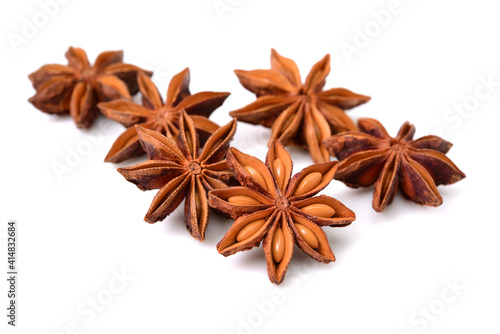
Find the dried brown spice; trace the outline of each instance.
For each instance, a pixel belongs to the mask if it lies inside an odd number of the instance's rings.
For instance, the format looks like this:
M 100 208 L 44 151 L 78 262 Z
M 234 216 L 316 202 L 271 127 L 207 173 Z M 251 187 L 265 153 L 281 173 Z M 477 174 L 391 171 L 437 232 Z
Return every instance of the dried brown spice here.
M 329 155 L 322 141 L 335 133 L 352 130 L 356 130 L 356 126 L 344 111 L 369 101 L 370 97 L 363 95 L 356 94 L 344 88 L 335 88 L 323 90 L 326 78 L 330 71 L 330 58 L 328 54 L 313 66 L 303 85 L 296 62 L 282 56 L 272 48 L 271 55 L 271 70 L 255 70 L 251 71 L 235 70 L 241 84 L 247 89 L 256 94 L 257 100 L 240 109 L 230 112 L 231 115 L 241 121 L 253 124 L 259 124 L 272 129 L 269 145 L 275 140 L 279 140 L 283 145 L 295 144 L 305 147 L 309 152 L 314 162 L 329 162 Z
M 421 205 L 438 206 L 442 204 L 443 200 L 436 186 L 442 184 L 451 184 L 465 178 L 465 174 L 445 155 L 451 147 L 451 143 L 436 136 L 430 135 L 414 140 L 415 127 L 407 121 L 402 125 L 396 137 L 392 138 L 380 122 L 374 119 L 366 118 L 358 120 L 359 131 L 349 132 L 335 135 L 324 141 L 331 154 L 336 156 L 340 160 L 335 178 L 354 188 L 375 185 L 372 207 L 378 212 L 382 212 L 392 201 L 399 187 L 405 197 Z
M 313 197 L 320 191 L 326 187 L 333 178 L 336 168 L 337 161 L 320 164 L 315 164 L 305 168 L 297 174 L 291 176 L 293 164 L 289 154 L 278 141 L 273 141 L 267 155 L 265 164 L 256 158 L 232 148 L 228 151 L 227 161 L 235 176 L 242 186 L 209 191 L 209 205 L 216 210 L 235 219 L 235 222 L 217 246 L 219 253 L 228 256 L 240 251 L 248 250 L 259 245 L 262 240 L 267 264 L 268 275 L 272 283 L 278 284 L 283 281 L 296 244 L 306 253 L 318 261 L 326 263 L 336 260 L 321 226 L 341 227 L 349 225 L 355 218 L 355 214 L 336 199 L 324 195 Z
M 233 174 L 229 169 L 225 160 L 230 141 L 236 130 L 236 120 L 231 121 L 214 132 L 208 139 L 201 152 L 198 138 L 193 121 L 182 109 L 179 120 L 179 132 L 176 142 L 155 131 L 135 125 L 139 139 L 150 160 L 128 167 L 117 169 L 126 179 L 135 184 L 142 190 L 160 189 L 154 198 L 144 220 L 149 223 L 154 223 L 162 220 L 175 210 L 185 198 L 184 214 L 186 226 L 191 235 L 198 240 L 203 241 L 208 223 L 208 212 L 207 191 L 212 189 L 227 188 L 226 183 L 230 182 Z
M 137 73 L 142 73 L 151 77 L 152 73 L 133 65 L 123 63 L 123 51 L 109 51 L 103 52 L 96 58 L 94 66 L 90 66 L 86 53 L 83 49 L 70 47 L 65 55 L 68 60 L 68 65 L 52 64 L 45 65 L 28 76 L 37 92 L 29 101 L 37 108 L 46 113 L 59 115 L 70 114 L 78 128 L 87 128 L 91 126 L 98 115 L 97 103 L 101 101 L 108 101 L 120 98 L 130 99 L 138 91 L 137 78 Z
M 117 100 L 109 102 L 99 103 L 98 107 L 105 116 L 119 122 L 128 127 L 117 139 L 112 146 L 105 159 L 106 162 L 120 162 L 129 158 L 144 154 L 134 124 L 139 124 L 144 128 L 154 130 L 167 136 L 175 141 L 178 135 L 179 117 L 181 110 L 185 110 L 191 117 L 199 134 L 202 144 L 219 127 L 206 118 L 224 102 L 231 93 L 219 92 L 202 92 L 191 95 L 189 90 L 190 74 L 189 68 L 186 68 L 170 80 L 165 104 L 157 88 L 148 76 L 139 72 L 138 83 L 142 96 L 142 105 L 126 100 Z

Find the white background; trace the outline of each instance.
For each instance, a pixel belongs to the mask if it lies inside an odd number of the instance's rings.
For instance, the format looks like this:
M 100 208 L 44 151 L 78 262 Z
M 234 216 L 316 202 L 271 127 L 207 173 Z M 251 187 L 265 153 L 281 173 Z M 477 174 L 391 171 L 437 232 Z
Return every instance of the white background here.
M 1 2 L 0 17 L 2 29 L 0 73 L 1 109 L 0 219 L 2 238 L 0 262 L 6 273 L 5 231 L 8 219 L 17 219 L 19 230 L 18 328 L 6 326 L 7 284 L 3 278 L 0 285 L 1 325 L 12 333 L 282 333 L 286 332 L 357 333 L 498 333 L 500 304 L 498 189 L 497 151 L 500 98 L 500 21 L 492 0 L 460 1 L 401 0 L 395 8 L 389 0 L 365 1 L 255 1 L 236 0 L 111 2 L 74 0 L 44 9 L 48 0 Z M 63 55 L 70 45 L 85 48 L 92 62 L 101 50 L 125 50 L 125 61 L 156 72 L 153 78 L 164 96 L 171 76 L 189 66 L 191 70 L 191 91 L 228 91 L 232 94 L 210 119 L 221 125 L 231 120 L 227 113 L 255 100 L 239 83 L 232 70 L 268 68 L 271 48 L 296 61 L 304 79 L 313 64 L 330 52 L 332 70 L 325 87 L 344 87 L 373 98 L 370 102 L 349 112 L 353 118 L 376 117 L 394 134 L 407 119 L 416 125 L 416 137 L 438 132 L 455 145 L 448 155 L 468 177 L 455 185 L 438 187 L 445 201 L 439 208 L 421 207 L 398 196 L 383 214 L 371 209 L 372 189 L 353 190 L 334 180 L 323 193 L 334 196 L 356 212 L 358 218 L 349 228 L 324 228 L 338 261 L 327 265 L 314 261 L 297 249 L 284 284 L 277 286 L 269 282 L 262 248 L 224 258 L 214 248 L 232 222 L 212 215 L 204 244 L 190 237 L 184 226 L 182 207 L 162 222 L 150 226 L 142 220 L 156 191 L 142 192 L 116 172 L 117 165 L 103 163 L 104 156 L 124 127 L 100 119 L 90 132 L 77 129 L 70 118 L 57 118 L 40 112 L 26 101 L 35 92 L 26 76 L 46 63 L 67 63 Z M 269 129 L 240 123 L 232 145 L 264 160 Z M 53 164 L 66 164 L 72 153 L 83 146 L 89 150 L 59 179 Z M 313 162 L 304 151 L 293 147 L 294 173 Z M 31 22 L 40 26 L 29 35 L 23 27 Z M 358 52 L 347 56 L 341 49 L 349 44 Z M 14 35 L 25 40 L 15 47 L 10 41 Z M 113 278 L 124 270 L 125 284 Z M 213 4 L 230 6 L 222 14 Z M 97 297 L 97 312 L 88 303 Z M 135 164 L 139 159 L 119 165 Z M 369 37 L 360 35 L 368 29 Z

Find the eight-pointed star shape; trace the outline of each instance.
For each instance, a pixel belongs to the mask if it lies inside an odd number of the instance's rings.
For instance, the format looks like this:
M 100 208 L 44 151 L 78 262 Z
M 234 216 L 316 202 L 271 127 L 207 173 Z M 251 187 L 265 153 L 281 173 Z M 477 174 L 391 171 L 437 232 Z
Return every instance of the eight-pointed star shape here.
M 279 142 L 275 141 L 270 145 L 265 164 L 256 158 L 245 154 L 234 148 L 229 149 L 227 160 L 229 166 L 242 186 L 225 189 L 212 190 L 209 194 L 209 205 L 217 211 L 234 218 L 235 222 L 217 246 L 218 252 L 226 256 L 255 247 L 263 241 L 269 279 L 274 283 L 278 284 L 282 282 L 293 254 L 294 243 L 306 253 L 318 261 L 328 263 L 335 260 L 326 235 L 320 226 L 340 227 L 349 225 L 355 218 L 355 214 L 336 199 L 325 195 L 314 196 L 331 182 L 335 172 L 337 161 L 311 165 L 292 177 L 292 161 L 289 154 Z
M 78 128 L 87 128 L 91 126 L 99 113 L 97 102 L 108 101 L 120 98 L 129 99 L 138 92 L 137 81 L 137 73 L 142 73 L 151 77 L 152 73 L 133 65 L 123 63 L 123 51 L 109 51 L 100 53 L 93 66 L 90 66 L 86 53 L 83 49 L 70 47 L 65 55 L 68 60 L 68 65 L 52 64 L 45 65 L 28 76 L 37 92 L 28 101 L 41 111 L 51 114 L 63 115 L 69 112 Z
M 237 76 L 244 87 L 257 95 L 257 100 L 240 109 L 230 112 L 230 115 L 241 121 L 253 124 L 259 124 L 272 129 L 269 145 L 275 140 L 279 140 L 283 145 L 296 144 L 307 148 L 314 162 L 329 162 L 329 153 L 321 142 L 332 134 L 356 129 L 355 125 L 344 111 L 369 101 L 370 97 L 357 94 L 343 88 L 335 88 L 323 90 L 326 78 L 330 71 L 330 56 L 327 55 L 313 66 L 303 85 L 298 68 L 294 61 L 280 55 L 273 49 L 271 53 L 271 70 L 255 70 L 251 71 L 235 70 Z
M 201 152 L 197 133 L 191 117 L 185 112 L 181 111 L 179 122 L 179 133 L 175 141 L 155 131 L 135 125 L 139 139 L 150 160 L 129 167 L 117 168 L 119 172 L 129 181 L 135 184 L 142 190 L 160 189 L 154 198 L 144 220 L 149 223 L 154 223 L 162 220 L 175 210 L 185 198 L 184 214 L 186 226 L 191 235 L 198 240 L 203 241 L 208 223 L 208 212 L 207 191 L 220 188 L 227 188 L 226 184 L 232 180 L 232 173 L 229 169 L 225 160 L 229 144 L 236 130 L 236 121 L 234 120 L 223 126 L 213 133 L 207 140 Z
M 414 140 L 415 127 L 407 121 L 403 124 L 395 138 L 391 137 L 381 123 L 374 119 L 364 118 L 357 121 L 360 131 L 348 132 L 332 136 L 324 142 L 329 151 L 340 160 L 335 178 L 343 182 L 350 187 L 366 187 L 375 184 L 372 206 L 378 212 L 383 211 L 393 200 L 399 187 L 405 197 L 421 205 L 438 206 L 442 204 L 443 200 L 436 187 L 441 184 L 448 185 L 463 179 L 466 175 L 445 155 L 453 144 L 431 134 Z
M 138 79 L 139 88 L 142 94 L 142 105 L 126 100 L 116 100 L 99 104 L 98 106 L 103 114 L 107 117 L 117 121 L 128 127 L 116 140 L 105 158 L 105 162 L 120 162 L 129 158 L 144 154 L 140 143 L 137 132 L 133 125 L 138 124 L 144 128 L 154 130 L 174 140 L 177 138 L 181 110 L 185 110 L 190 115 L 194 122 L 203 144 L 208 136 L 217 130 L 218 126 L 206 118 L 222 104 L 229 94 L 224 92 L 201 92 L 191 95 L 189 90 L 190 74 L 189 68 L 186 68 L 170 80 L 165 104 L 158 90 L 149 77 L 143 74 L 139 74 Z

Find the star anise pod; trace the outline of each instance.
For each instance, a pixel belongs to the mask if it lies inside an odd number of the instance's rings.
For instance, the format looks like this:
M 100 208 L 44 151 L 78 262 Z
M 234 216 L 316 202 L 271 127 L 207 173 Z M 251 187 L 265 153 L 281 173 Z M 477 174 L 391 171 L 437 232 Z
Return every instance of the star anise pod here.
M 138 124 L 145 128 L 157 131 L 174 140 L 178 136 L 179 118 L 181 110 L 185 110 L 191 117 L 199 134 L 202 144 L 219 127 L 206 118 L 224 102 L 231 93 L 219 92 L 201 92 L 191 95 L 189 90 L 190 74 L 188 67 L 170 80 L 165 104 L 157 88 L 148 76 L 139 72 L 138 79 L 139 88 L 142 94 L 142 105 L 126 100 L 117 100 L 109 102 L 99 103 L 98 107 L 105 116 L 119 122 L 128 127 L 117 139 L 112 146 L 105 159 L 106 162 L 119 162 L 129 158 L 145 154 L 140 144 L 136 129 L 131 125 Z
M 228 168 L 225 160 L 230 141 L 236 130 L 236 120 L 231 121 L 214 132 L 200 152 L 199 140 L 191 117 L 181 110 L 179 121 L 179 132 L 176 142 L 155 131 L 135 125 L 139 139 L 150 160 L 128 167 L 117 169 L 127 180 L 135 184 L 142 190 L 160 189 L 154 198 L 144 220 L 149 223 L 154 223 L 162 220 L 175 210 L 185 198 L 184 214 L 186 226 L 191 235 L 198 240 L 203 241 L 208 223 L 208 212 L 207 191 L 212 189 L 227 188 L 226 183 L 232 179 L 232 172 Z
M 241 84 L 247 89 L 256 94 L 257 100 L 242 108 L 231 112 L 231 116 L 248 123 L 259 124 L 272 129 L 269 145 L 275 140 L 279 140 L 283 145 L 296 144 L 307 148 L 314 162 L 329 162 L 329 154 L 321 142 L 332 134 L 352 130 L 356 130 L 356 126 L 343 111 L 369 101 L 370 97 L 357 94 L 343 88 L 334 88 L 324 91 L 325 80 L 330 71 L 330 58 L 328 54 L 313 66 L 303 85 L 296 63 L 292 60 L 281 56 L 272 48 L 271 55 L 271 70 L 255 70 L 251 71 L 235 70 Z
M 235 222 L 217 246 L 219 253 L 228 256 L 240 251 L 248 250 L 259 245 L 262 240 L 266 259 L 269 279 L 277 285 L 283 281 L 296 244 L 306 253 L 318 261 L 326 263 L 336 260 L 321 225 L 336 227 L 349 225 L 355 218 L 355 214 L 336 199 L 324 195 L 313 197 L 328 185 L 335 173 L 337 161 L 311 165 L 292 177 L 291 176 L 293 164 L 289 154 L 278 141 L 274 141 L 268 152 L 265 164 L 256 158 L 245 154 L 232 147 L 228 152 L 227 161 L 235 176 L 242 186 L 216 190 L 209 192 L 209 206 L 234 218 Z
M 378 212 L 382 212 L 392 201 L 399 187 L 405 197 L 421 205 L 438 206 L 442 204 L 443 200 L 436 186 L 442 184 L 446 185 L 454 183 L 464 178 L 465 174 L 445 155 L 453 145 L 439 137 L 430 135 L 414 140 L 415 127 L 407 121 L 403 124 L 395 138 L 391 137 L 381 123 L 374 119 L 365 118 L 358 121 L 360 131 L 348 132 L 335 135 L 324 141 L 330 152 L 340 160 L 335 178 L 354 188 L 375 185 L 372 207 Z
M 97 102 L 106 101 L 122 98 L 130 99 L 138 91 L 137 82 L 137 73 L 144 73 L 151 76 L 152 72 L 144 70 L 134 65 L 123 63 L 123 51 L 110 51 L 102 52 L 96 59 L 94 66 L 90 66 L 86 53 L 83 49 L 70 47 L 65 55 L 68 60 L 68 65 L 52 64 L 45 65 L 28 76 L 37 91 L 35 95 L 28 100 L 38 109 L 49 114 L 70 114 L 78 128 L 87 128 L 91 126 L 98 115 Z

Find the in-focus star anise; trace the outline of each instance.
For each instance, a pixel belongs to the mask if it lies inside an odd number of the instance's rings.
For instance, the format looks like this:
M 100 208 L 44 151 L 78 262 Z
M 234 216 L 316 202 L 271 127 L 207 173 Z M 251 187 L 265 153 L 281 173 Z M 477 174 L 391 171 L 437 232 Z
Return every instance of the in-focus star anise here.
M 312 165 L 291 177 L 293 164 L 289 154 L 278 141 L 273 141 L 267 155 L 265 164 L 256 158 L 245 154 L 232 147 L 228 152 L 227 161 L 235 176 L 242 186 L 216 190 L 209 192 L 209 205 L 217 211 L 237 219 L 217 246 L 219 253 L 226 256 L 258 246 L 262 240 L 266 259 L 269 279 L 277 285 L 283 281 L 296 244 L 306 253 L 318 261 L 326 263 L 336 260 L 321 225 L 336 227 L 349 225 L 355 218 L 355 214 L 336 199 L 328 196 L 313 196 L 328 185 L 335 173 L 337 161 Z
M 129 158 L 144 154 L 139 141 L 137 133 L 133 125 L 138 124 L 145 128 L 160 132 L 175 141 L 178 135 L 179 117 L 181 110 L 185 110 L 191 117 L 199 134 L 202 144 L 219 127 L 207 118 L 213 111 L 219 107 L 230 94 L 223 92 L 201 92 L 191 95 L 189 89 L 190 75 L 189 68 L 186 68 L 171 79 L 168 89 L 165 103 L 153 82 L 145 75 L 139 72 L 138 79 L 139 88 L 142 94 L 142 106 L 128 100 L 117 100 L 109 102 L 99 103 L 98 107 L 105 116 L 119 122 L 128 127 L 117 139 L 112 146 L 105 159 L 106 162 L 119 162 Z
M 144 220 L 149 223 L 154 223 L 162 220 L 175 210 L 185 198 L 184 214 L 186 226 L 191 235 L 198 240 L 203 241 L 208 223 L 208 212 L 207 191 L 212 189 L 227 188 L 226 183 L 232 179 L 232 172 L 228 168 L 225 160 L 230 141 L 236 130 L 236 119 L 215 131 L 208 139 L 200 153 L 199 141 L 194 124 L 190 116 L 181 110 L 179 121 L 179 132 L 176 142 L 155 131 L 135 125 L 139 139 L 150 160 L 128 167 L 117 169 L 126 179 L 135 184 L 142 190 L 160 189 L 154 198 Z
M 392 138 L 380 122 L 374 119 L 365 118 L 358 121 L 360 131 L 350 132 L 335 135 L 324 141 L 330 152 L 340 160 L 335 178 L 354 188 L 375 185 L 372 207 L 378 212 L 382 212 L 392 201 L 399 187 L 405 197 L 421 205 L 438 206 L 442 204 L 443 200 L 436 186 L 442 184 L 446 185 L 454 183 L 464 178 L 465 174 L 445 155 L 453 144 L 431 134 L 414 140 L 415 127 L 407 121 L 402 125 L 396 137 Z
M 45 65 L 28 76 L 37 92 L 29 100 L 37 109 L 50 114 L 70 114 L 78 128 L 87 128 L 91 126 L 98 115 L 97 102 L 106 101 L 122 98 L 130 99 L 138 91 L 137 82 L 137 73 L 144 73 L 151 76 L 152 72 L 146 71 L 134 65 L 123 63 L 123 51 L 110 51 L 102 52 L 97 58 L 92 68 L 89 63 L 86 53 L 83 49 L 70 47 L 65 55 L 68 60 L 68 65 L 52 64 Z
M 332 134 L 352 130 L 356 130 L 356 126 L 343 111 L 369 101 L 370 97 L 357 94 L 342 88 L 334 88 L 323 91 L 326 78 L 330 71 L 330 58 L 328 54 L 321 60 L 313 66 L 303 85 L 296 63 L 292 60 L 281 56 L 272 48 L 270 70 L 255 70 L 251 71 L 235 70 L 241 84 L 247 89 L 256 94 L 257 100 L 242 108 L 231 112 L 230 115 L 241 121 L 253 124 L 259 124 L 272 129 L 269 145 L 275 140 L 279 140 L 283 145 L 295 144 L 306 147 L 315 163 L 329 162 L 329 154 L 321 142 Z

